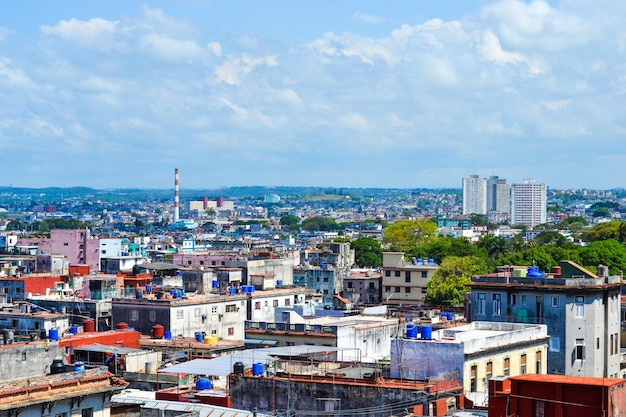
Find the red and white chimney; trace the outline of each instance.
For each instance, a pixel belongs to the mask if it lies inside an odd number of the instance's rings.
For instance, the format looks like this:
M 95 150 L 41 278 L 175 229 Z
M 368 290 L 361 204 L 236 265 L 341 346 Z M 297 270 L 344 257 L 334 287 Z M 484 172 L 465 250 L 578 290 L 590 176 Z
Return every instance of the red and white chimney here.
M 174 222 L 178 222 L 180 220 L 179 197 L 179 175 L 178 168 L 176 168 L 175 171 L 175 178 L 174 199 Z

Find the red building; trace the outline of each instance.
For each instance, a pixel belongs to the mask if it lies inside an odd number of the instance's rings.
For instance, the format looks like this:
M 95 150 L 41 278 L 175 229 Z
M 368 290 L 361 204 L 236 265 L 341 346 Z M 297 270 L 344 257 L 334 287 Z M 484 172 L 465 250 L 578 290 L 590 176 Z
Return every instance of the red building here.
M 523 417 L 614 417 L 623 416 L 626 409 L 626 379 L 613 379 L 594 377 L 586 377 L 538 374 L 528 374 L 508 378 L 502 377 L 489 380 L 489 417 L 506 417 L 510 416 Z

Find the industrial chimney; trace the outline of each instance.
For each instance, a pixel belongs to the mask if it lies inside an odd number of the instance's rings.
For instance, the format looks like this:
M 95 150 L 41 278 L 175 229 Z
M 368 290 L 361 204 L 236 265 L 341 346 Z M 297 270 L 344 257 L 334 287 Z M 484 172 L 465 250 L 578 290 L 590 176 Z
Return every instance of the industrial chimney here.
M 176 168 L 175 171 L 175 178 L 174 199 L 174 222 L 178 222 L 180 219 L 179 214 L 180 216 L 179 205 L 179 181 L 178 168 Z

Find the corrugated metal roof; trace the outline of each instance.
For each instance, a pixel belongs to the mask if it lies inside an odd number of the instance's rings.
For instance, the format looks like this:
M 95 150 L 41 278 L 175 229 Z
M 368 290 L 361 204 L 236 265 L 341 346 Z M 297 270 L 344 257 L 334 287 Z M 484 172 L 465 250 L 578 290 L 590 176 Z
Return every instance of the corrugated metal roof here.
M 241 362 L 247 367 L 251 367 L 255 363 L 265 363 L 269 362 L 271 357 L 284 356 L 303 356 L 327 352 L 337 352 L 351 349 L 321 346 L 300 345 L 298 346 L 292 346 L 258 349 L 249 349 L 232 353 L 231 354 L 211 359 L 197 359 L 163 368 L 156 372 L 163 373 L 190 374 L 208 376 L 229 376 L 233 371 L 233 365 L 237 362 Z
M 90 344 L 92 345 L 87 345 L 74 348 L 75 351 L 84 351 L 106 353 L 114 353 L 126 355 L 130 353 L 143 352 L 142 349 L 131 348 L 116 346 L 112 346 L 97 344 Z
M 252 417 L 253 413 L 249 411 L 222 407 L 203 404 L 147 399 L 142 392 L 137 392 L 133 390 L 115 395 L 111 398 L 111 403 L 124 404 L 133 404 L 140 405 L 144 408 L 153 409 L 178 411 L 183 412 L 198 412 L 200 417 Z M 270 417 L 270 414 L 257 413 L 256 416 L 261 417 Z

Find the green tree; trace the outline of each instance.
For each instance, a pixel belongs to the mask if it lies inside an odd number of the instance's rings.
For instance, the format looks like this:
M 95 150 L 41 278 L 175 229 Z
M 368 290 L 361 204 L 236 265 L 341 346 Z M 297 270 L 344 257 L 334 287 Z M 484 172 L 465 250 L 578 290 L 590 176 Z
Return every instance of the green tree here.
M 606 239 L 608 240 L 597 241 L 590 244 L 579 249 L 581 264 L 593 271 L 597 271 L 597 266 L 601 264 L 609 267 L 610 274 L 614 275 L 618 274 L 620 270 L 626 270 L 626 246 L 614 239 Z
M 407 255 L 411 257 L 422 258 L 433 258 L 435 262 L 440 263 L 447 257 L 452 256 L 473 256 L 482 257 L 480 250 L 477 246 L 473 245 L 465 238 L 456 238 L 448 236 L 433 236 L 424 242 L 407 251 Z
M 300 224 L 300 220 L 297 216 L 293 215 L 285 215 L 280 218 L 280 223 L 281 227 L 287 230 L 297 230 Z
M 416 245 L 425 242 L 428 238 L 436 233 L 437 229 L 436 223 L 426 219 L 414 219 L 412 220 L 403 220 L 393 223 L 384 230 L 383 243 L 388 245 L 393 250 L 408 252 Z
M 592 217 L 597 218 L 597 217 L 608 218 L 612 217 L 611 213 L 609 209 L 605 207 L 600 207 L 593 211 L 592 216 Z
M 382 266 L 382 248 L 380 244 L 376 239 L 369 237 L 361 237 L 352 241 L 350 245 L 355 251 L 355 263 L 361 267 L 377 267 Z
M 331 231 L 338 230 L 339 226 L 337 222 L 333 219 L 319 216 L 315 216 L 306 219 L 302 221 L 301 226 L 303 230 L 310 231 Z
M 488 268 L 484 260 L 474 256 L 464 257 L 451 256 L 444 259 L 439 268 L 434 274 L 432 278 L 427 285 L 426 303 L 433 305 L 449 304 L 455 306 L 463 305 L 464 301 L 464 294 L 469 291 L 468 285 L 471 281 L 471 276 L 487 273 Z
M 565 247 L 568 243 L 565 237 L 559 233 L 555 231 L 542 231 L 534 239 L 537 246 L 541 246 L 552 245 L 560 247 Z
M 619 231 L 620 225 L 624 222 L 617 220 L 600 223 L 596 225 L 589 230 L 583 235 L 583 239 L 587 242 L 593 242 L 602 240 L 613 239 L 619 239 Z
M 511 247 L 504 237 L 498 236 L 488 235 L 484 235 L 476 244 L 477 247 L 483 249 L 489 258 L 494 261 L 499 259 L 506 255 L 511 251 Z

